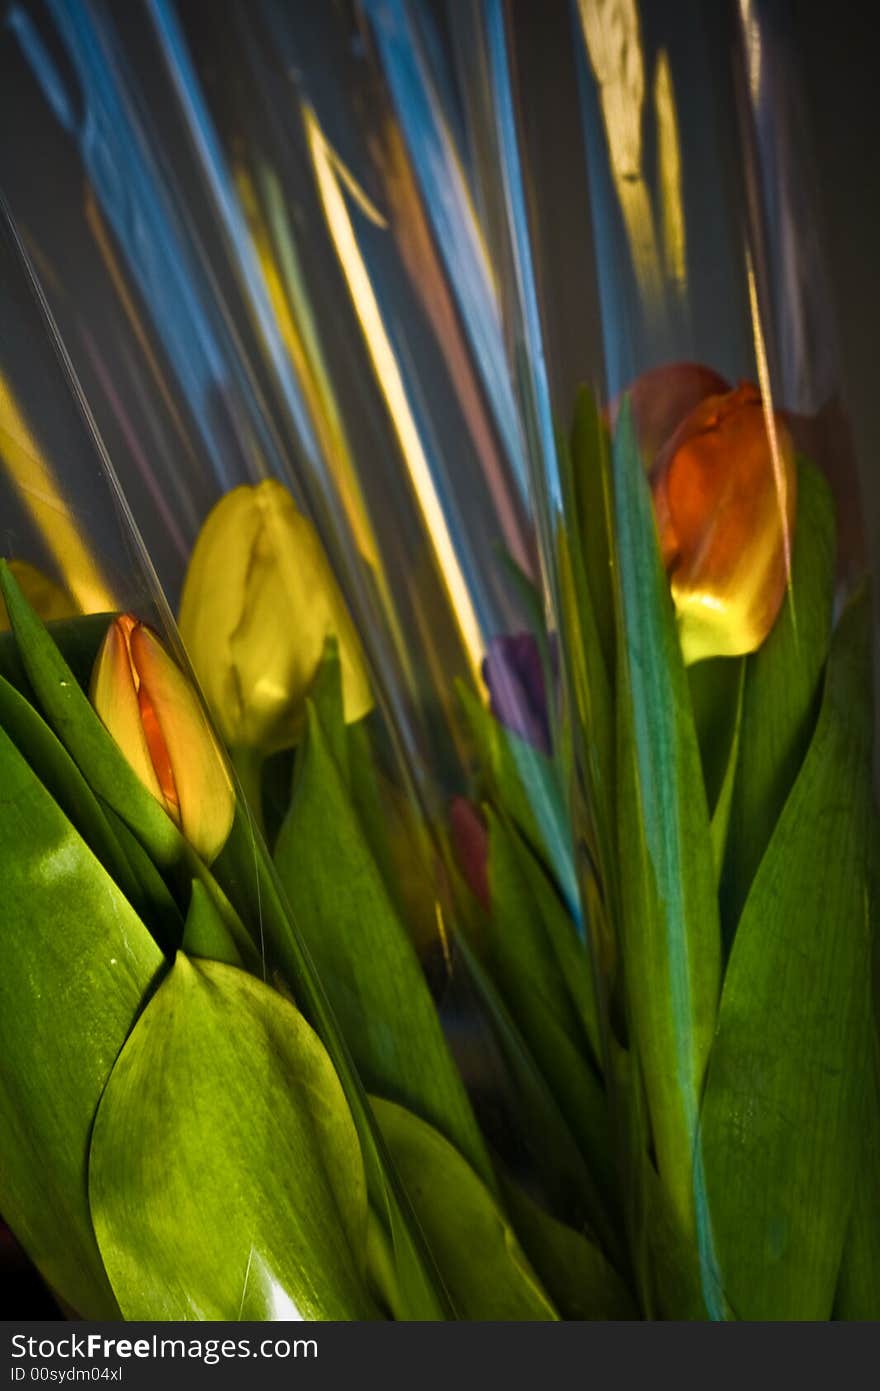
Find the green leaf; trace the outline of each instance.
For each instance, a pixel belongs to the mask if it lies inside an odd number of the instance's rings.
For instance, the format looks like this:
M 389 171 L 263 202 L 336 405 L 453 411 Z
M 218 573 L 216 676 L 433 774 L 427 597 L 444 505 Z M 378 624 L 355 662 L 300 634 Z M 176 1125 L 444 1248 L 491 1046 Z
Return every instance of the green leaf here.
M 745 1319 L 826 1319 L 830 1316 L 860 1155 L 870 1007 L 871 925 L 868 909 L 868 852 L 877 827 L 872 802 L 869 610 L 864 600 L 847 610 L 834 636 L 819 723 L 802 768 L 757 873 L 737 930 L 726 975 L 702 1111 L 702 1146 L 718 1283 L 733 1315 Z
M 707 801 L 711 814 L 715 811 L 730 764 L 735 742 L 745 664 L 745 659 L 721 657 L 697 662 L 686 670 L 703 770 Z
M 506 813 L 553 872 L 565 901 L 574 908 L 579 903 L 573 863 L 571 830 L 554 763 L 525 740 L 505 728 L 480 702 L 463 682 L 456 686 L 478 751 L 482 775 L 488 778 L 493 801 Z
M 631 1027 L 640 1056 L 659 1171 L 685 1234 L 693 1235 L 696 1224 L 693 1160 L 702 1085 L 716 1017 L 720 972 L 720 931 L 707 801 L 687 682 L 668 585 L 661 562 L 651 500 L 633 428 L 628 401 L 619 415 L 614 444 L 615 508 L 619 565 L 618 706 L 618 826 L 623 950 Z
M 235 941 L 226 923 L 205 888 L 197 879 L 192 882 L 192 894 L 184 929 L 182 948 L 187 955 L 221 962 L 242 968 L 242 958 Z
M 599 1057 L 598 1028 L 594 1009 L 587 1034 L 555 949 L 558 937 L 567 968 L 579 970 L 589 988 L 589 967 L 584 948 L 574 939 L 574 951 L 568 950 L 567 933 L 574 935 L 573 926 L 539 865 L 517 833 L 487 803 L 485 810 L 488 828 L 488 871 L 491 907 L 486 923 L 490 968 L 528 1037 L 532 1007 L 553 1018 L 581 1053 L 591 1044 Z M 531 859 L 532 874 L 525 867 Z
M 371 1202 L 377 1211 L 384 1214 L 397 1264 L 399 1284 L 407 1303 L 407 1318 L 429 1321 L 452 1316 L 452 1311 L 401 1186 L 389 1163 L 365 1094 L 322 983 L 301 940 L 287 896 L 263 845 L 254 835 L 249 819 L 239 806 L 226 846 L 211 868 L 218 884 L 197 861 L 197 873 L 209 892 L 217 891 L 217 884 L 246 920 L 259 924 L 261 948 L 269 965 L 279 970 L 318 1033 L 344 1086 L 362 1147 Z M 235 943 L 241 951 L 239 936 L 234 932 Z
M 528 1262 L 511 1227 L 490 1190 L 456 1150 L 438 1131 L 404 1108 L 374 1096 L 370 1099 L 381 1129 L 460 1317 L 469 1321 L 552 1320 L 558 1317 Z
M 0 560 L 0 588 L 6 603 L 21 661 L 45 716 L 95 792 L 130 825 L 159 865 L 178 864 L 183 854 L 183 839 L 168 815 L 141 782 L 92 707 L 86 695 L 47 630 L 28 605 L 5 561 Z
M 318 719 L 328 743 L 329 748 L 345 787 L 350 790 L 350 776 L 347 731 L 344 716 L 342 673 L 336 636 L 330 635 L 326 640 L 323 656 L 309 694 Z
M 847 1235 L 842 1257 L 834 1306 L 834 1319 L 849 1321 L 880 1321 L 880 1088 L 879 1084 L 876 1027 L 872 1032 L 870 1059 L 865 1086 L 865 1101 L 861 1130 L 861 1144 Z
M 561 1223 L 538 1206 L 518 1184 L 507 1178 L 502 1184 L 502 1190 L 520 1241 L 562 1316 L 574 1320 L 630 1320 L 638 1317 L 633 1301 L 623 1281 L 597 1245 L 587 1235 Z
M 126 856 L 94 794 L 64 747 L 28 700 L 0 675 L 0 723 L 26 760 L 39 780 L 51 795 L 127 898 L 136 908 L 140 908 L 140 887 Z
M 3 931 L 0 941 L 0 1210 L 50 1285 L 85 1318 L 114 1318 L 117 1310 L 95 1244 L 87 1201 L 87 1154 L 95 1111 L 110 1071 L 162 962 L 161 952 L 123 895 L 0 728 L 0 871 Z
M 687 672 L 695 725 L 703 770 L 707 801 L 710 812 L 713 853 L 718 880 L 722 872 L 738 763 L 746 666 L 745 658 L 717 658 L 695 663 Z
M 252 977 L 221 962 L 192 962 L 181 954 L 140 1018 L 115 1066 L 98 1109 L 90 1155 L 89 1190 L 96 1236 L 122 1313 L 128 1320 L 364 1319 L 375 1314 L 361 1275 L 366 1257 L 366 1191 L 360 1147 L 342 1087 L 318 1038 L 292 1004 Z
M 491 1173 L 483 1144 L 415 953 L 368 846 L 313 707 L 309 701 L 307 733 L 301 748 L 293 802 L 276 844 L 277 871 L 293 905 L 297 923 L 325 985 L 367 1090 L 380 1089 L 423 1115 L 448 1136 L 486 1178 Z
M 614 1235 L 606 1213 L 613 1203 L 615 1172 L 610 1143 L 610 1122 L 607 1097 L 589 1053 L 590 1044 L 557 954 L 553 931 L 562 939 L 574 930 L 538 865 L 529 873 L 529 850 L 489 807 L 489 879 L 492 910 L 487 919 L 488 966 L 549 1089 L 596 1180 L 603 1201 L 591 1204 L 591 1218 L 602 1241 L 613 1246 Z M 571 955 L 564 959 L 569 971 L 589 972 L 585 949 L 575 942 L 581 960 Z M 598 1026 L 594 1016 L 593 1042 L 598 1050 Z M 561 923 L 552 921 L 557 910 L 565 920 Z
M 84 688 L 88 686 L 93 665 L 108 626 L 117 615 L 113 613 L 81 615 L 73 618 L 49 622 L 47 630 L 79 684 Z M 0 673 L 24 695 L 30 699 L 33 693 L 25 669 L 22 664 L 14 634 L 4 631 L 0 636 Z
M 164 878 L 134 833 L 116 812 L 105 804 L 101 804 L 101 808 L 130 865 L 137 884 L 137 895 L 132 901 L 166 955 L 172 956 L 182 943 L 184 926 L 184 915 Z
M 833 504 L 828 485 L 815 467 L 801 457 L 798 462 L 798 504 L 792 554 L 792 584 L 774 628 L 761 648 L 747 659 L 738 766 L 732 799 L 722 897 L 726 937 L 730 938 L 774 828 L 803 761 L 815 725 L 821 693 L 822 674 L 828 650 L 835 567 L 835 528 Z

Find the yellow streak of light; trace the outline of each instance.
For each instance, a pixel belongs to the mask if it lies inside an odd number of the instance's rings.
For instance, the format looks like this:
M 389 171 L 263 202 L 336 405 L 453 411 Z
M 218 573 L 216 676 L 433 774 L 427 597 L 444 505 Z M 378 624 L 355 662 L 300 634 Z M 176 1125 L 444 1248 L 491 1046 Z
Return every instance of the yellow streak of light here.
M 242 165 L 234 167 L 234 177 L 267 294 L 279 332 L 305 396 L 311 417 L 319 436 L 324 454 L 330 464 L 356 545 L 364 558 L 374 569 L 379 570 L 378 550 L 361 491 L 351 463 L 348 447 L 332 396 L 328 399 L 326 378 L 316 372 L 313 360 L 291 311 L 282 276 L 276 263 L 270 233 L 262 214 L 251 176 Z
M 645 80 L 637 0 L 579 0 L 578 6 L 582 31 L 598 86 L 609 152 L 610 166 L 624 219 L 634 269 L 641 288 L 649 302 L 660 303 L 663 293 L 663 281 L 651 198 L 644 181 L 642 166 L 642 122 Z
M 761 85 L 762 55 L 761 33 L 759 24 L 752 7 L 752 0 L 739 0 L 740 16 L 746 52 L 746 62 L 749 84 L 750 95 L 753 105 L 757 105 Z
M 680 136 L 672 77 L 667 52 L 663 48 L 657 56 L 654 83 L 654 103 L 657 123 L 659 179 L 662 214 L 663 251 L 667 276 L 673 283 L 678 293 L 684 293 L 686 276 L 686 237 L 682 190 L 683 186 Z
M 780 452 L 773 406 L 766 349 L 761 322 L 755 275 L 751 252 L 747 248 L 746 255 L 747 281 L 757 367 L 767 432 L 773 464 L 775 486 L 781 517 L 788 589 L 790 601 L 792 600 L 791 579 L 791 538 L 789 522 L 788 483 Z M 792 609 L 792 615 L 796 623 L 796 616 Z
M 480 673 L 483 648 L 480 627 L 437 493 L 397 362 L 340 188 L 340 183 L 355 197 L 356 183 L 327 142 L 312 107 L 303 104 L 303 118 L 324 213 L 385 401 L 431 541 L 442 577 L 448 593 L 477 689 L 481 689 Z M 384 222 L 359 188 L 355 201 L 372 220 L 383 226 Z
M 62 495 L 52 469 L 43 457 L 11 390 L 4 377 L 0 373 L 0 455 L 6 472 L 55 562 L 69 592 L 82 612 L 103 612 L 117 607 L 112 589 L 106 581 L 83 540 L 75 519 Z

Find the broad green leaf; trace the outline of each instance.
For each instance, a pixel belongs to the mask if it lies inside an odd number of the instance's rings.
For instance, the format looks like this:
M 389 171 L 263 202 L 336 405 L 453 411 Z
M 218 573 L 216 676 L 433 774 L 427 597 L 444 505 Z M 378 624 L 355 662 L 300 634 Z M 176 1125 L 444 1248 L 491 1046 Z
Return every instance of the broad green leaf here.
M 880 1089 L 878 1081 L 877 1029 L 872 1031 L 871 1053 L 865 1085 L 865 1098 L 861 1129 L 861 1143 L 848 1230 L 843 1252 L 834 1304 L 834 1319 L 850 1321 L 880 1321 Z
M 489 779 L 494 802 L 506 813 L 553 872 L 566 902 L 574 908 L 578 901 L 572 854 L 571 829 L 553 760 L 504 727 L 463 683 L 458 683 L 458 691 L 480 760 L 481 774 Z
M 309 701 L 307 734 L 301 747 L 292 805 L 278 838 L 275 857 L 278 873 L 294 908 L 297 923 L 328 992 L 334 1010 L 368 1091 L 379 1089 L 422 1114 L 450 1138 L 484 1176 L 491 1174 L 483 1144 L 415 953 L 372 856 L 314 710 Z
M 529 1264 L 510 1225 L 491 1191 L 451 1144 L 439 1132 L 412 1113 L 393 1103 L 374 1096 L 371 1101 L 383 1134 L 460 1317 L 469 1321 L 552 1320 L 558 1317 Z
M 4 811 L 0 819 L 0 873 L 3 927 L 0 942 L 0 1210 L 44 1276 L 68 1304 L 87 1318 L 115 1318 L 115 1305 L 94 1240 L 87 1199 L 87 1154 L 95 1111 L 111 1068 L 163 961 L 159 949 L 118 888 L 0 728 L 0 786 Z
M 183 935 L 182 948 L 186 955 L 225 963 L 240 968 L 243 964 L 237 945 L 225 921 L 204 887 L 197 879 L 192 882 L 192 892 Z
M 861 1155 L 864 1084 L 870 1022 L 871 921 L 868 906 L 869 853 L 877 827 L 872 801 L 869 611 L 864 599 L 847 610 L 834 634 L 820 717 L 809 751 L 760 865 L 735 935 L 726 975 L 702 1111 L 701 1131 L 710 1221 L 717 1257 L 717 1278 L 732 1316 L 745 1319 L 829 1319 Z
M 747 659 L 738 764 L 732 799 L 722 899 L 726 938 L 732 934 L 761 859 L 804 758 L 814 728 L 820 699 L 822 674 L 828 650 L 835 568 L 835 526 L 833 504 L 828 485 L 818 470 L 803 458 L 799 459 L 797 516 L 793 543 L 791 585 L 776 624 L 761 648 Z
M 0 583 L 23 667 L 47 720 L 96 793 L 130 825 L 160 866 L 179 863 L 184 841 L 169 816 L 140 781 L 89 702 L 87 696 L 46 629 L 27 604 L 6 563 L 0 559 Z
M 142 908 L 140 887 L 126 856 L 95 796 L 65 748 L 29 701 L 14 687 L 0 676 L 0 723 L 44 786 L 131 903 L 138 909 Z
M 238 809 L 229 840 L 211 868 L 224 893 L 247 921 L 259 923 L 261 953 L 272 968 L 278 969 L 318 1033 L 345 1088 L 362 1147 L 371 1202 L 387 1221 L 409 1318 L 419 1320 L 441 1319 L 452 1315 L 451 1307 L 417 1226 L 405 1193 L 390 1166 L 365 1094 L 322 983 L 299 934 L 299 927 L 278 875 L 244 813 Z M 201 866 L 200 877 L 210 892 L 217 890 L 213 880 Z M 238 934 L 234 933 L 236 944 L 241 949 Z
M 523 1247 L 563 1318 L 575 1320 L 630 1320 L 638 1317 L 632 1298 L 617 1272 L 591 1237 L 558 1221 L 532 1200 L 522 1187 L 508 1178 L 501 1184 L 506 1204 Z
M 142 1014 L 116 1063 L 97 1111 L 89 1165 L 89 1190 L 95 1233 L 122 1314 L 130 1320 L 364 1319 L 375 1313 L 364 1284 L 367 1208 L 363 1163 L 357 1135 L 342 1087 L 318 1038 L 292 1004 L 249 975 L 221 962 L 191 962 L 181 954 Z
M 659 1171 L 686 1235 L 694 1234 L 696 1223 L 693 1159 L 702 1086 L 715 1022 L 720 980 L 720 931 L 708 810 L 690 698 L 667 580 L 661 562 L 652 505 L 627 402 L 619 415 L 614 444 L 615 508 L 619 570 L 618 697 L 618 832 L 623 950 L 631 1027 L 640 1056 Z

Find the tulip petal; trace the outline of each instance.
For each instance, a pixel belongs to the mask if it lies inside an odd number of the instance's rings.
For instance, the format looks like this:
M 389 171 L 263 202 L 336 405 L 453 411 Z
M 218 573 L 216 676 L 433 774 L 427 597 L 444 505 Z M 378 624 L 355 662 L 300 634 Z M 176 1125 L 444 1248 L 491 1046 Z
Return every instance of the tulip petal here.
M 238 487 L 221 499 L 211 511 L 196 542 L 186 578 L 180 612 L 181 633 L 226 744 L 258 749 L 265 753 L 292 746 L 302 732 L 305 698 L 321 662 L 327 635 L 336 635 L 340 654 L 346 721 L 351 722 L 366 714 L 373 702 L 359 640 L 315 529 L 280 483 L 270 478 L 253 487 Z
M 151 756 L 142 721 L 125 626 L 133 621 L 122 615 L 110 624 L 93 670 L 90 698 L 104 724 L 144 786 L 164 805 L 164 799 Z
M 179 802 L 180 822 L 184 835 L 208 864 L 215 858 L 228 837 L 234 813 L 234 794 L 223 756 L 198 699 L 189 681 L 149 628 L 139 624 L 132 631 L 130 642 L 133 664 L 152 707 L 168 752 Z
M 773 627 L 786 591 L 796 499 L 796 476 L 793 445 L 787 429 L 778 414 L 770 431 L 762 400 L 756 388 L 747 384 L 724 396 L 709 397 L 688 416 L 658 459 L 652 482 L 663 559 L 670 576 L 684 658 L 688 664 L 715 656 L 737 656 L 756 650 Z

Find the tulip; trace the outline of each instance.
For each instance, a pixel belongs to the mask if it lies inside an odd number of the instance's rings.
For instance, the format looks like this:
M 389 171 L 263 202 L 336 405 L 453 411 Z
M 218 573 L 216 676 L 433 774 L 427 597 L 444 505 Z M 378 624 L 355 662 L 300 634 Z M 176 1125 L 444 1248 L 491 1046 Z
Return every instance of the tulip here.
M 491 712 L 507 728 L 543 753 L 548 754 L 552 751 L 547 698 L 543 668 L 537 642 L 530 633 L 497 636 L 491 640 L 483 664 L 483 678 L 489 691 Z
M 623 397 L 628 396 L 639 449 L 649 468 L 674 431 L 696 406 L 708 397 L 726 393 L 729 389 L 728 383 L 712 369 L 690 362 L 675 362 L 644 372 L 623 394 L 612 401 L 606 412 L 606 421 L 613 429 Z
M 127 613 L 111 622 L 97 657 L 92 675 L 91 699 L 99 715 L 142 782 L 169 814 L 207 864 L 214 860 L 229 836 L 234 814 L 234 794 L 223 756 L 192 686 L 149 627 Z
M 285 487 L 272 479 L 255 486 L 237 486 L 214 506 L 197 539 L 184 585 L 179 618 L 181 634 L 221 734 L 229 747 L 268 754 L 294 745 L 304 725 L 304 702 L 323 657 L 327 637 L 335 634 L 340 658 L 345 719 L 352 723 L 368 712 L 374 703 L 357 634 L 312 523 L 299 512 Z
M 776 619 L 786 591 L 795 514 L 796 482 L 794 446 L 784 420 L 777 413 L 770 432 L 761 395 L 755 386 L 743 383 L 736 390 L 706 398 L 685 418 L 661 452 L 650 475 L 663 562 L 669 575 L 685 662 L 692 663 L 713 656 L 734 656 L 754 651 L 764 642 Z

